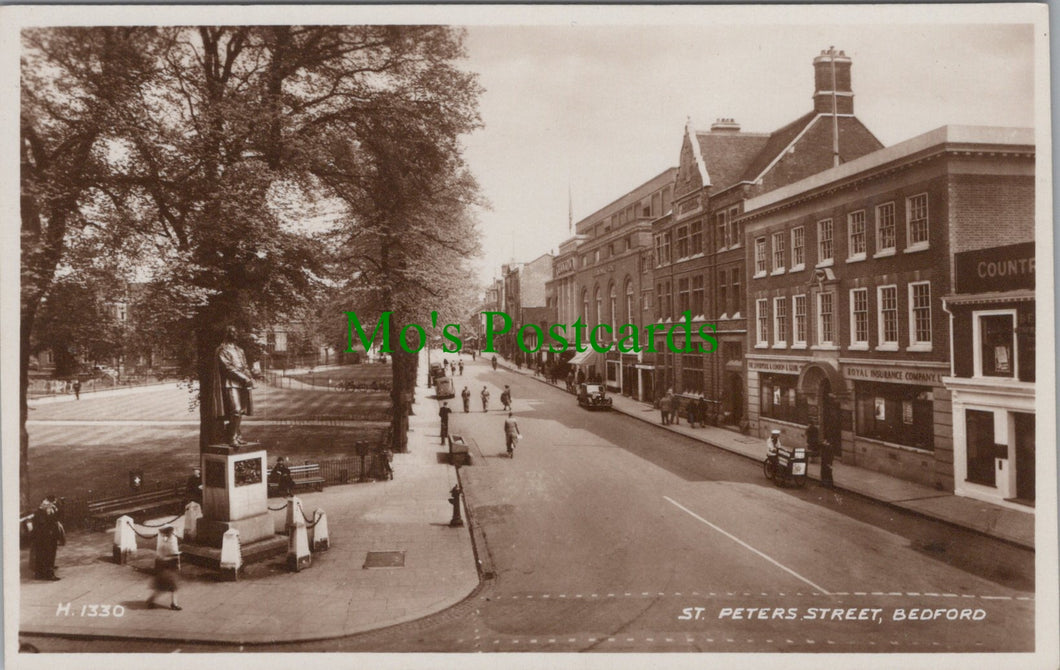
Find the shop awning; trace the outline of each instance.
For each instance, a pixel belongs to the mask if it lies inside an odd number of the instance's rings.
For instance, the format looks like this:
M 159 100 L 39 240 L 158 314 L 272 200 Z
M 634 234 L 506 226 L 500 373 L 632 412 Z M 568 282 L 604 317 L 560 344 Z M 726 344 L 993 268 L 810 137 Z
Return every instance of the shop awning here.
M 568 362 L 571 365 L 584 365 L 588 363 L 593 356 L 597 355 L 596 351 L 590 348 L 579 352 Z

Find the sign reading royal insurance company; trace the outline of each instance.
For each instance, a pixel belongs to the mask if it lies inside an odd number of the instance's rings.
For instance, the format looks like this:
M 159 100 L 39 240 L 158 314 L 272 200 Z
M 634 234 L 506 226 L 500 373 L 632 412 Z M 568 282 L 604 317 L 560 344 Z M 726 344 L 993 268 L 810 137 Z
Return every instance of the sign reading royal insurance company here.
M 942 380 L 943 372 L 920 368 L 913 369 L 903 368 L 887 365 L 852 365 L 846 364 L 841 367 L 844 377 L 851 380 L 885 382 L 924 385 L 942 386 Z
M 962 252 L 954 254 L 955 275 L 955 289 L 957 293 L 977 293 L 1009 291 L 1020 289 L 1033 289 L 1035 285 L 1035 246 L 1033 242 L 1023 243 L 981 250 Z

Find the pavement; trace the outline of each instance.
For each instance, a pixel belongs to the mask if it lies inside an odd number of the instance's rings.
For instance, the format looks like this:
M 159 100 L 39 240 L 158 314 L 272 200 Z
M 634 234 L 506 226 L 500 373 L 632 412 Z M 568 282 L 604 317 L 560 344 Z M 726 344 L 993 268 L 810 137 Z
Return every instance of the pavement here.
M 212 572 L 188 565 L 182 568 L 178 601 L 183 611 L 146 607 L 155 540 L 140 537 L 136 559 L 122 566 L 111 559 L 111 533 L 71 533 L 67 545 L 58 550 L 58 582 L 31 580 L 26 549 L 21 552 L 22 583 L 19 591 L 22 634 L 32 634 L 246 644 L 323 639 L 346 636 L 425 617 L 463 601 L 480 583 L 468 527 L 449 528 L 452 511 L 447 494 L 457 482 L 455 470 L 441 459 L 434 401 L 422 394 L 410 419 L 409 453 L 394 455 L 394 480 L 326 487 L 324 491 L 300 496 L 307 516 L 319 507 L 327 513 L 331 549 L 313 555 L 313 565 L 295 574 L 285 570 L 284 557 L 248 568 L 248 575 L 236 582 L 220 582 Z M 364 568 L 368 552 L 404 552 L 404 567 Z M 137 527 L 138 532 L 150 537 L 164 518 Z M 286 511 L 271 511 L 278 530 L 283 528 Z M 269 499 L 270 508 L 283 507 L 283 499 Z M 168 605 L 168 596 L 162 595 L 158 602 Z
M 833 462 L 833 480 L 835 489 L 857 494 L 922 516 L 965 528 L 1027 548 L 1034 549 L 1035 527 L 1035 514 L 956 495 L 880 473 L 837 462 Z M 613 401 L 613 409 L 629 416 L 654 424 L 661 430 L 667 430 L 760 461 L 765 459 L 765 440 L 757 437 L 747 436 L 733 430 L 717 427 L 689 427 L 687 422 L 676 425 L 662 425 L 659 412 L 650 405 L 619 394 L 608 394 Z M 516 367 L 498 355 L 499 365 L 545 384 L 551 384 L 544 378 L 535 376 L 529 369 Z M 807 469 L 810 478 L 820 481 L 820 463 L 811 463 Z

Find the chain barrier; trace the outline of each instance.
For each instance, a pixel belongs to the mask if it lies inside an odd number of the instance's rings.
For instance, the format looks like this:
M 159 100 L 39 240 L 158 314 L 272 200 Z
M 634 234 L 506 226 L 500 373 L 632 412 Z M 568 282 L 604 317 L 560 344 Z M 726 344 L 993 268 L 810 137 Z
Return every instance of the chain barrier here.
M 163 526 L 168 525 L 184 516 L 184 513 L 180 513 L 171 519 L 167 521 L 157 524 L 140 523 L 132 522 L 136 525 L 148 528 L 159 528 Z
M 159 533 L 155 531 L 155 534 L 151 535 L 147 535 L 143 534 L 136 530 L 135 525 L 131 523 L 128 524 L 133 531 L 138 537 L 145 539 L 153 539 L 157 538 Z
M 276 508 L 268 507 L 269 512 L 270 511 L 281 511 L 286 509 L 289 505 L 289 503 L 286 503 L 280 507 Z

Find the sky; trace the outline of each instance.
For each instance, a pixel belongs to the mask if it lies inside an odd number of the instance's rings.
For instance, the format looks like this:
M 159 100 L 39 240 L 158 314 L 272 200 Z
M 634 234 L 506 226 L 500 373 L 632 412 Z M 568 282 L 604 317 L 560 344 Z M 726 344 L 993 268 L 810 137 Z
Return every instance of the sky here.
M 771 132 L 812 110 L 813 58 L 831 45 L 851 56 L 855 114 L 887 146 L 947 124 L 1035 126 L 1034 32 L 1031 25 L 906 23 L 774 25 L 704 23 L 697 25 L 646 25 L 470 26 L 467 33 L 467 68 L 478 73 L 485 92 L 479 101 L 484 128 L 465 138 L 465 156 L 492 208 L 478 213 L 483 240 L 478 279 L 485 283 L 498 275 L 501 263 L 527 261 L 554 250 L 568 235 L 569 210 L 576 222 L 676 164 L 687 119 L 702 131 L 720 116 L 734 118 L 746 132 Z

